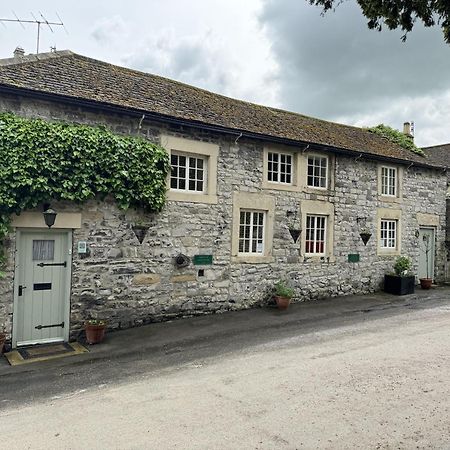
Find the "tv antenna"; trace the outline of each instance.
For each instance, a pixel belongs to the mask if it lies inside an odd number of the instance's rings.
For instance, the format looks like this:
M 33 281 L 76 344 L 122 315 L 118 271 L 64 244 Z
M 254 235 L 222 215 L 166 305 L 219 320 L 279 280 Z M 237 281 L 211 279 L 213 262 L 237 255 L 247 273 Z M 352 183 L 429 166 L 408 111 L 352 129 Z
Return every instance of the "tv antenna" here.
M 16 19 L 0 18 L 0 22 L 4 25 L 5 22 L 12 22 L 19 23 L 24 30 L 25 28 L 23 24 L 29 23 L 37 25 L 36 53 L 39 53 L 40 36 L 41 26 L 46 24 L 53 34 L 54 32 L 51 26 L 62 26 L 68 35 L 67 29 L 66 29 L 64 24 L 58 14 L 56 13 L 57 19 L 58 17 L 59 22 L 48 21 L 41 12 L 39 12 L 40 18 L 36 18 L 32 12 L 31 15 L 34 20 L 28 19 L 20 19 L 13 10 L 13 14 Z

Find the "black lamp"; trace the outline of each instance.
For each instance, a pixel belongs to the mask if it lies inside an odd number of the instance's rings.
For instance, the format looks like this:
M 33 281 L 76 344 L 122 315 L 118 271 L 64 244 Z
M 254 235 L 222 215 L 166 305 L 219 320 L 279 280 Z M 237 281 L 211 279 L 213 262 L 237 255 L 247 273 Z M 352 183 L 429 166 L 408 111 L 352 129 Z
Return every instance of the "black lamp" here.
M 57 214 L 57 212 L 53 209 L 49 207 L 43 213 L 45 224 L 50 228 L 54 225 Z

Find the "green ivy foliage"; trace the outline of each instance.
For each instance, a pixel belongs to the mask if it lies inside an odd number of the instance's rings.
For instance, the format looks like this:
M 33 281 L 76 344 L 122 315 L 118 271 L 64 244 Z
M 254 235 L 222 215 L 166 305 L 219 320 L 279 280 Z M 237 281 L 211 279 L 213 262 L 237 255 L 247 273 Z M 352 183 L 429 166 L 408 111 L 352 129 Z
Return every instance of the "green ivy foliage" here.
M 403 133 L 388 126 L 383 124 L 380 124 L 374 127 L 368 128 L 368 131 L 380 135 L 389 140 L 399 145 L 404 148 L 422 156 L 425 156 L 423 150 L 415 145 L 413 139 L 407 136 Z
M 83 202 L 96 197 L 103 198 L 112 194 L 120 208 L 138 207 L 150 211 L 160 211 L 165 204 L 166 178 L 170 166 L 167 152 L 162 148 L 142 138 L 118 135 L 104 128 L 25 118 L 8 113 L 0 113 L 0 241 L 8 234 L 11 214 L 20 212 L 54 200 L 67 200 L 77 202 Z

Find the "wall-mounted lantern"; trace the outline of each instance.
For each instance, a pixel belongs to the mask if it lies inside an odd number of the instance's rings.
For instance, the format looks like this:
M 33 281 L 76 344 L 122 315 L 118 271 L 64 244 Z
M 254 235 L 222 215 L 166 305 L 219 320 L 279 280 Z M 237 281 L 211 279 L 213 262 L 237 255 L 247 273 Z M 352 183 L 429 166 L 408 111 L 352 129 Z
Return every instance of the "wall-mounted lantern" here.
M 57 212 L 53 209 L 49 207 L 45 209 L 45 210 L 43 213 L 45 224 L 50 228 L 54 225 L 57 214 Z
M 364 244 L 366 246 L 372 235 L 366 224 L 367 218 L 368 217 L 357 217 L 356 220 L 359 225 L 359 233 L 360 237 Z

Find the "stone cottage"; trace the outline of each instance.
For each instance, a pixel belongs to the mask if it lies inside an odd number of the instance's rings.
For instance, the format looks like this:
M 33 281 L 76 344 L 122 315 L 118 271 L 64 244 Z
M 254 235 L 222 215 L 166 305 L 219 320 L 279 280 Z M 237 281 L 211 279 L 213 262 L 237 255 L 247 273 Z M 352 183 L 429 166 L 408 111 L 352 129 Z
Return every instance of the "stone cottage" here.
M 121 211 L 112 200 L 92 199 L 85 204 L 51 201 L 51 206 L 57 213 L 55 224 L 50 229 L 45 225 L 42 210 L 26 211 L 13 218 L 5 277 L 1 281 L 0 320 L 11 334 L 13 346 L 67 340 L 76 336 L 86 318 L 105 318 L 111 328 L 122 328 L 184 316 L 240 309 L 267 302 L 275 281 L 286 278 L 296 289 L 296 301 L 376 291 L 398 255 L 410 255 L 416 272 L 424 264 L 419 242 L 422 233 L 432 233 L 433 250 L 430 270 L 437 282 L 443 279 L 445 263 L 445 217 L 447 177 L 441 164 L 427 156 L 420 156 L 366 130 L 233 99 L 164 78 L 112 65 L 63 50 L 54 53 L 20 56 L 0 61 L 0 110 L 23 116 L 91 125 L 103 125 L 117 133 L 141 136 L 164 147 L 170 154 L 172 170 L 167 182 L 167 202 L 161 214 L 146 214 L 133 210 Z M 361 232 L 372 234 L 365 246 L 361 238 Z M 144 232 L 135 232 L 136 225 L 144 225 Z
M 446 230 L 445 239 L 447 251 L 445 278 L 446 282 L 450 282 L 450 144 L 444 144 L 425 148 L 423 149 L 429 158 L 437 165 L 441 165 L 447 176 L 447 197 L 446 220 Z

